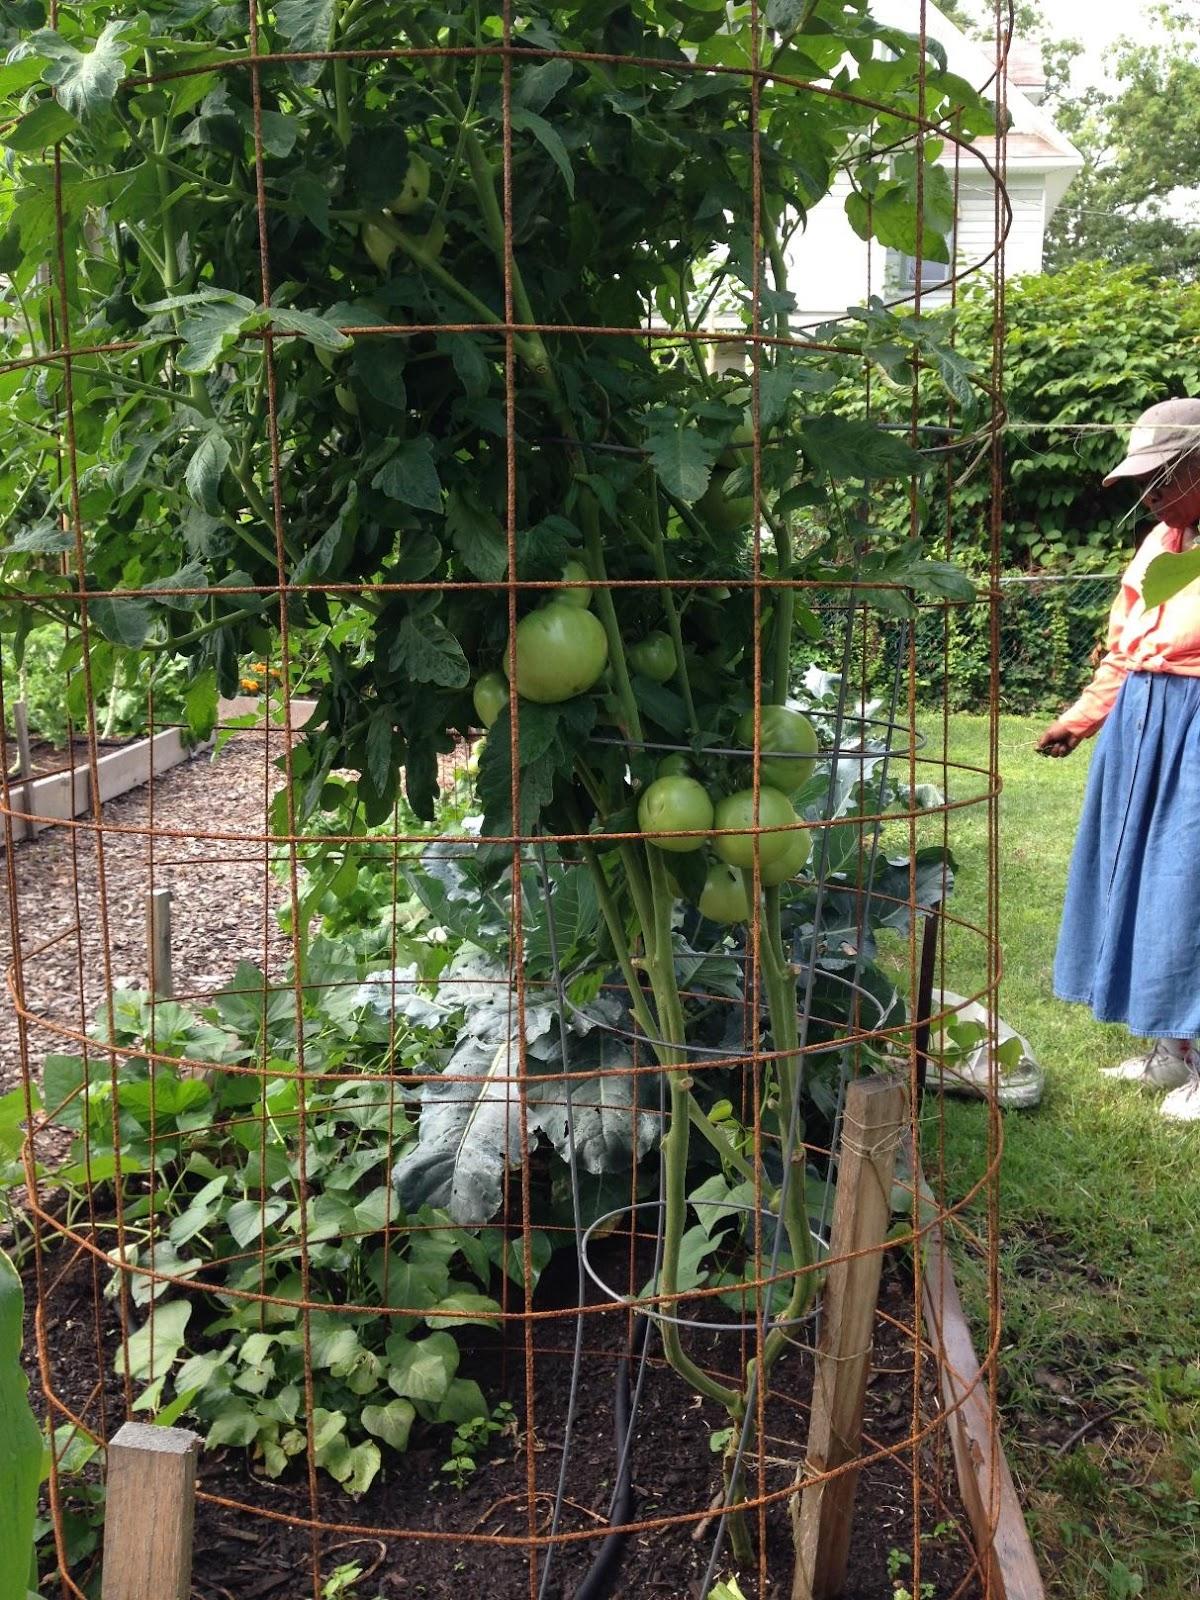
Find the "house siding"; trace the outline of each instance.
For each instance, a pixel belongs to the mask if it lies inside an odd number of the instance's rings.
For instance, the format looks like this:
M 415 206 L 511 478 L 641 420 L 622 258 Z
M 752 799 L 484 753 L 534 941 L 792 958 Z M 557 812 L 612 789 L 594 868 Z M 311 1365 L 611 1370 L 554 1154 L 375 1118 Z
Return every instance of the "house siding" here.
M 890 301 L 900 297 L 899 256 L 873 242 L 866 244 L 853 232 L 843 209 L 848 185 L 841 181 L 809 215 L 807 227 L 795 236 L 788 249 L 789 284 L 798 301 L 792 324 L 809 325 L 845 315 L 848 306 L 864 303 L 871 293 Z M 1036 273 L 1041 271 L 1045 216 L 1045 176 L 1040 173 L 1010 173 L 1007 186 L 1014 219 L 1006 244 L 1006 274 Z M 957 225 L 957 270 L 961 273 L 990 256 L 994 248 L 994 187 L 991 181 L 961 181 Z M 949 289 L 926 290 L 922 303 L 931 306 L 949 300 Z

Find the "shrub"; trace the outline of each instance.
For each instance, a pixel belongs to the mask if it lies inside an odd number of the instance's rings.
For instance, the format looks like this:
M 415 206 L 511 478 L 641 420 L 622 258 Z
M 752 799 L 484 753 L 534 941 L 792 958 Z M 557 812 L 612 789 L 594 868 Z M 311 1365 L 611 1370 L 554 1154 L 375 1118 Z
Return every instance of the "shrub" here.
M 1007 287 L 1004 374 L 1008 420 L 1002 539 L 1003 563 L 1016 569 L 1104 569 L 1121 563 L 1133 540 L 1129 493 L 1102 488 L 1103 473 L 1119 458 L 1125 429 L 1149 405 L 1168 398 L 1200 393 L 1200 299 L 1195 288 L 1136 267 L 1116 270 L 1102 263 L 1082 262 L 1058 274 L 1016 278 Z M 990 487 L 985 470 L 955 494 L 954 544 L 987 549 Z M 992 306 L 989 291 L 973 290 L 960 302 L 957 349 L 985 369 L 990 359 Z

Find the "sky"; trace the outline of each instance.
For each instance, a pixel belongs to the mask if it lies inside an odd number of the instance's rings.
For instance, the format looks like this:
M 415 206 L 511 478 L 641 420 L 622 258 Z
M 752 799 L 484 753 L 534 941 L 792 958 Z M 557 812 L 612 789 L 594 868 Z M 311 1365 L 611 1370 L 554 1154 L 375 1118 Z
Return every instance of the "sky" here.
M 1103 54 L 1122 34 L 1145 38 L 1151 29 L 1144 14 L 1146 7 L 1143 0 L 1131 4 L 1110 0 L 1039 0 L 1048 31 L 1062 38 L 1075 38 L 1085 45 L 1085 53 L 1073 63 L 1072 86 L 1082 88 L 1105 81 Z
M 1077 60 L 1072 76 L 1080 88 L 1103 79 L 1103 51 L 1122 34 L 1135 31 L 1140 7 L 1106 3 L 1102 0 L 1040 0 L 1048 32 L 1063 38 L 1074 38 L 1085 44 L 1085 55 Z

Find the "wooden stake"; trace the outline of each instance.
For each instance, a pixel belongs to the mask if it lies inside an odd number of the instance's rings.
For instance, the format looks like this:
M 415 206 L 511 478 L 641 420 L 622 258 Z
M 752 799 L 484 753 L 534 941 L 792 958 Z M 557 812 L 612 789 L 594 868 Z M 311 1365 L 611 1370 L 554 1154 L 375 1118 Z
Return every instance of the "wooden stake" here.
M 155 890 L 147 896 L 147 935 L 149 980 L 154 993 L 161 998 L 171 998 L 173 994 L 171 914 L 172 891 L 168 888 Z
M 190 1600 L 196 1468 L 200 1439 L 186 1430 L 125 1422 L 109 1444 L 101 1600 Z
M 810 1477 L 837 1469 L 859 1454 L 884 1246 L 890 1221 L 892 1184 L 897 1147 L 902 1136 L 907 1095 L 899 1080 L 877 1077 L 856 1080 L 848 1086 L 829 1254 L 836 1259 L 827 1276 L 815 1372 L 806 1462 L 797 1487 Z M 803 1488 L 791 1506 L 796 1557 L 791 1600 L 826 1600 L 841 1593 L 845 1583 L 858 1473 L 855 1468 Z M 854 1259 L 836 1263 L 843 1254 Z
M 22 699 L 13 704 L 13 718 L 19 758 L 19 806 L 24 815 L 20 820 L 13 818 L 13 838 L 15 842 L 32 836 L 34 831 L 33 824 L 27 819 L 31 808 L 31 794 L 32 758 L 26 704 Z

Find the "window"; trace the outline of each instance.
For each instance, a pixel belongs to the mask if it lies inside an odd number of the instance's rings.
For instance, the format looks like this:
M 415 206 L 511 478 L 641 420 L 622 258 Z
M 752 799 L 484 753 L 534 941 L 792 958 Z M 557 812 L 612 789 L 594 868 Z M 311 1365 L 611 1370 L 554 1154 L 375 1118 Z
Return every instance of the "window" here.
M 897 255 L 897 274 L 900 288 L 905 291 L 915 291 L 918 286 L 918 274 L 920 289 L 924 292 L 943 286 L 951 279 L 955 240 L 953 230 L 946 242 L 951 261 L 946 263 L 923 258 L 919 263 L 915 256 L 904 254 Z

